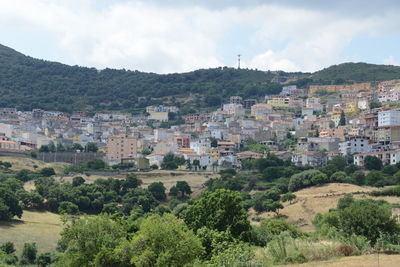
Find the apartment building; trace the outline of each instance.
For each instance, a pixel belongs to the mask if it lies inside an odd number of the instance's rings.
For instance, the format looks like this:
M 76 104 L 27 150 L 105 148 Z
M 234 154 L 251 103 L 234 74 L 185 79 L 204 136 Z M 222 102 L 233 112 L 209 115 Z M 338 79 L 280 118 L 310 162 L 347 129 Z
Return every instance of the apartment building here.
M 123 134 L 120 135 L 112 136 L 108 138 L 107 149 L 107 159 L 110 161 L 116 161 L 114 162 L 120 161 L 123 159 L 136 157 L 137 151 L 137 138 L 129 135 Z
M 366 156 L 374 156 L 380 159 L 384 165 L 388 164 L 393 165 L 400 162 L 400 150 L 392 150 L 388 151 L 381 151 L 364 153 L 356 154 L 353 157 L 355 166 L 356 165 L 362 167 L 364 166 L 364 160 Z
M 378 114 L 378 127 L 393 126 L 399 126 L 400 124 L 400 110 L 396 110 L 392 109 L 393 110 L 387 110 L 379 111 Z

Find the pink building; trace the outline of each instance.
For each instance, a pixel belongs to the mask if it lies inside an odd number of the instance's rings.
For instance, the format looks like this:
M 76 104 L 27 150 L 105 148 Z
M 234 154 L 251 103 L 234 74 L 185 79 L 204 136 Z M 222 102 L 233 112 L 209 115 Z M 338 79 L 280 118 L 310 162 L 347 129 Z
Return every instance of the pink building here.
M 112 136 L 108 138 L 107 149 L 107 159 L 111 161 L 121 161 L 122 159 L 131 158 L 135 157 L 137 153 L 137 140 L 135 137 L 124 134 L 120 135 Z

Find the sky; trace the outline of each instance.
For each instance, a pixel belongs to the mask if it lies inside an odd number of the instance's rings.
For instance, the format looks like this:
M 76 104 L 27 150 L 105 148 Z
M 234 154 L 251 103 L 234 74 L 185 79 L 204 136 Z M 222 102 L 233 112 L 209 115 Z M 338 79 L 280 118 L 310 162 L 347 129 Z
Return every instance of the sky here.
M 332 1 L 304 0 L 124 0 L 0 0 L 0 43 L 32 57 L 87 67 L 126 69 L 160 73 L 186 72 L 202 68 L 210 68 L 224 66 L 237 67 L 237 55 L 241 54 L 241 67 L 263 70 L 278 70 L 311 72 L 343 62 L 363 62 L 396 65 L 400 65 L 400 50 L 397 46 L 400 42 L 400 1 L 394 0 L 338 0 Z

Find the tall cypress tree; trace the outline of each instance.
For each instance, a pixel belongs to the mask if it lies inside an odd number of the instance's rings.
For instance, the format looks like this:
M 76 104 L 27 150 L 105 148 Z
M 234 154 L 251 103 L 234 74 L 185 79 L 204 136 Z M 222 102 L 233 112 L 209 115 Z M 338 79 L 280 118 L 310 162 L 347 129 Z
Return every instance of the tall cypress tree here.
M 343 126 L 346 125 L 346 120 L 344 111 L 342 109 L 339 122 L 339 126 Z

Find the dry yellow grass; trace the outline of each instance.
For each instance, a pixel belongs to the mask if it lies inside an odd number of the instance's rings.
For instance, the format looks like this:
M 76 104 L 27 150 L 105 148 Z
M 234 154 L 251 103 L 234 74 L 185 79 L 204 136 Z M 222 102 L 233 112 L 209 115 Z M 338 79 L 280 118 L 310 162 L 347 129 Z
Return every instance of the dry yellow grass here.
M 383 199 L 391 203 L 399 203 L 400 198 L 396 197 L 372 197 L 366 194 L 377 188 L 347 184 L 335 183 L 331 183 L 320 186 L 308 188 L 295 192 L 296 198 L 291 204 L 287 203 L 284 204 L 284 209 L 280 210 L 280 214 L 288 216 L 288 221 L 298 224 L 301 230 L 309 232 L 315 230 L 312 224 L 312 220 L 317 213 L 325 213 L 329 211 L 329 209 L 337 207 L 338 200 L 347 194 L 354 194 L 354 197 L 359 199 L 364 198 Z M 255 211 L 251 210 L 249 215 L 251 217 L 258 216 L 262 218 L 269 218 L 276 215 L 273 213 L 262 213 L 257 215 Z
M 326 266 L 331 267 L 380 267 L 378 266 L 385 267 L 396 267 L 400 266 L 400 255 L 392 255 L 372 254 L 368 255 L 345 257 L 326 261 L 312 262 L 302 264 L 298 264 L 284 265 L 286 267 L 322 267 Z
M 176 184 L 177 181 L 187 181 L 191 187 L 193 192 L 192 197 L 196 197 L 203 189 L 203 184 L 210 178 L 218 176 L 212 173 L 200 172 L 169 171 L 165 170 L 154 170 L 156 171 L 144 172 L 135 172 L 131 173 L 138 176 L 143 182 L 143 187 L 147 187 L 151 183 L 159 181 L 163 183 L 166 188 L 168 192 L 171 187 Z M 83 174 L 77 174 L 73 176 L 61 176 L 54 178 L 61 183 L 72 182 L 73 177 L 78 176 L 82 176 L 86 181 L 86 183 L 92 183 L 96 180 L 102 178 L 106 179 L 110 177 L 122 179 L 127 175 L 125 174 L 109 176 L 105 176 L 93 175 L 87 176 Z M 25 184 L 25 190 L 32 190 L 34 187 L 33 182 L 29 182 Z
M 38 169 L 46 167 L 51 167 L 55 169 L 56 173 L 62 173 L 65 166 L 70 165 L 67 163 L 56 162 L 54 163 L 47 163 L 40 160 L 38 160 L 30 158 L 12 157 L 6 156 L 0 156 L 0 160 L 3 161 L 9 162 L 13 165 L 11 169 L 17 171 L 22 169 L 35 170 L 34 165 L 38 166 Z
M 63 224 L 60 220 L 60 216 L 50 212 L 42 212 L 24 211 L 21 219 L 10 222 L 0 222 L 0 242 L 12 241 L 16 245 L 17 251 L 20 251 L 24 243 L 32 242 L 36 242 L 39 252 L 47 252 L 54 251 L 60 236 L 59 235 L 63 228 Z

